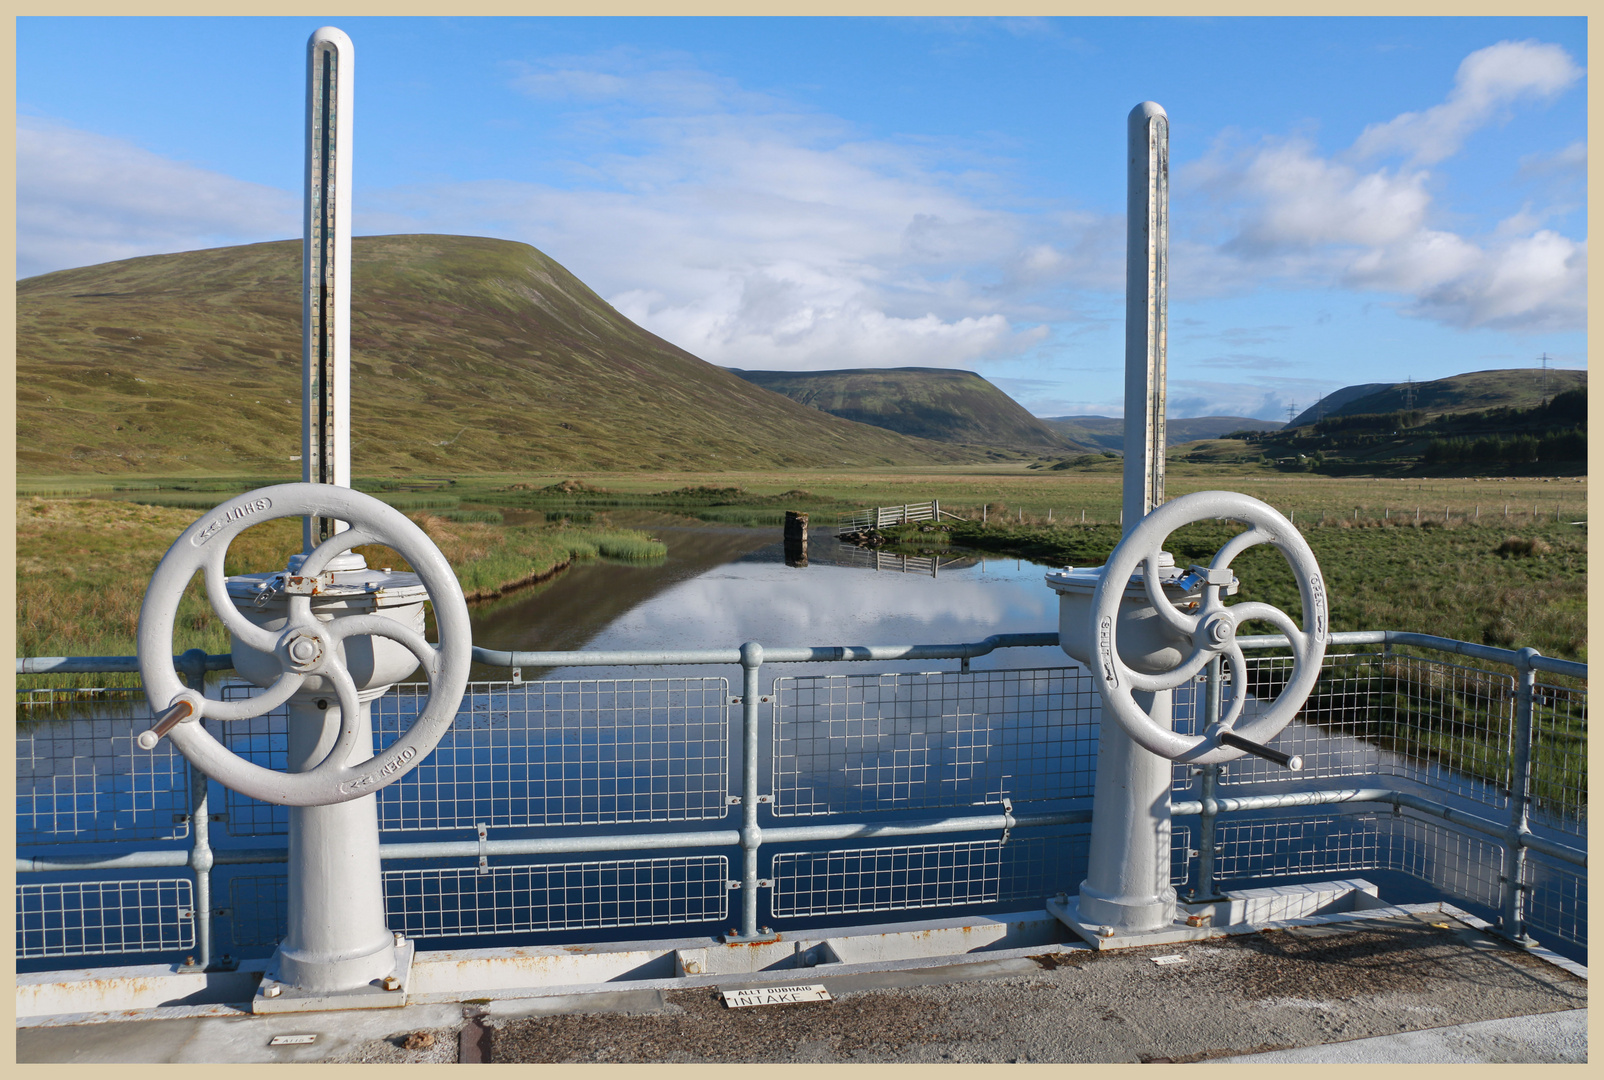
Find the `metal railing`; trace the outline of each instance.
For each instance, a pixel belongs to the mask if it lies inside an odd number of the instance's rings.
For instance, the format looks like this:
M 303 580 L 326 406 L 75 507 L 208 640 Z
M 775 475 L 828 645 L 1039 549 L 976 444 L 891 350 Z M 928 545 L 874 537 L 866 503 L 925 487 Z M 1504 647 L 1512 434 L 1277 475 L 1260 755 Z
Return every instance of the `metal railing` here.
M 387 835 L 445 834 L 445 838 L 393 840 L 381 846 L 392 923 L 412 936 L 473 935 L 727 921 L 729 892 L 741 892 L 736 938 L 762 936 L 759 891 L 768 891 L 770 920 L 999 902 L 1050 895 L 1084 861 L 1099 701 L 1079 667 L 968 671 L 968 660 L 1000 648 L 1057 646 L 1056 633 L 999 636 L 967 644 L 570 653 L 474 652 L 477 662 L 508 668 L 739 665 L 740 693 L 720 676 L 474 683 L 447 738 L 424 765 L 379 794 L 380 822 Z M 1369 868 L 1394 869 L 1501 912 L 1504 934 L 1525 941 L 1528 926 L 1576 943 L 1585 940 L 1585 689 L 1537 683 L 1537 671 L 1586 680 L 1586 665 L 1421 635 L 1370 632 L 1335 635 L 1337 646 L 1380 646 L 1380 651 L 1329 654 L 1320 685 L 1278 745 L 1304 753 L 1306 772 L 1288 775 L 1252 758 L 1216 770 L 1177 769 L 1177 818 L 1198 817 L 1197 835 L 1177 824 L 1174 880 L 1207 895 L 1222 882 Z M 228 907 L 212 906 L 213 869 L 284 862 L 283 846 L 239 846 L 282 831 L 283 810 L 229 794 L 222 815 L 210 813 L 209 782 L 166 751 L 134 752 L 131 743 L 149 710 L 100 701 L 84 719 L 53 719 L 40 692 L 22 692 L 18 743 L 19 873 L 64 876 L 116 871 L 121 880 L 19 885 L 19 957 L 192 951 L 195 968 L 213 963 L 212 919 L 227 913 L 238 945 L 273 942 L 274 878 L 233 878 Z M 957 659 L 959 671 L 778 676 L 765 694 L 760 677 L 764 664 Z M 283 714 L 222 729 L 236 753 L 282 767 Z M 402 686 L 375 703 L 376 740 L 385 741 L 409 723 L 420 692 Z M 1179 723 L 1206 724 L 1212 696 L 1207 678 L 1180 698 Z M 1514 676 L 1392 651 L 1406 645 L 1512 666 Z M 1254 656 L 1249 691 L 1273 688 L 1285 659 Z M 190 653 L 176 661 L 193 684 L 229 660 Z M 18 672 L 94 670 L 84 660 L 18 660 Z M 1243 641 L 1255 651 L 1286 644 L 1263 636 Z M 534 855 L 557 861 L 508 865 L 507 858 Z M 139 876 L 182 867 L 185 877 Z M 738 877 L 724 852 L 740 849 Z M 139 933 L 100 929 L 120 920 Z
M 844 533 L 865 529 L 879 529 L 920 522 L 940 520 L 942 513 L 938 499 L 927 502 L 878 507 L 840 516 L 838 523 L 838 532 Z M 947 514 L 951 518 L 957 515 Z

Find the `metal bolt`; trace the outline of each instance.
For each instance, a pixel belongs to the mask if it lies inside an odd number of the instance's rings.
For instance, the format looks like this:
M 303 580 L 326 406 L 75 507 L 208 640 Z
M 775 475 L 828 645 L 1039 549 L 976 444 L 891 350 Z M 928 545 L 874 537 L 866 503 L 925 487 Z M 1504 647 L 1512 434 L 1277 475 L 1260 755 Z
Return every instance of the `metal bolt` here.
M 275 998 L 281 995 L 282 991 L 282 987 L 277 985 L 270 985 L 263 988 L 263 995 L 269 998 Z
M 400 947 L 404 945 L 406 940 L 404 934 L 400 932 L 394 932 L 394 943 L 396 947 Z
M 386 991 L 397 991 L 401 989 L 402 985 L 401 980 L 394 975 L 384 977 L 383 986 Z

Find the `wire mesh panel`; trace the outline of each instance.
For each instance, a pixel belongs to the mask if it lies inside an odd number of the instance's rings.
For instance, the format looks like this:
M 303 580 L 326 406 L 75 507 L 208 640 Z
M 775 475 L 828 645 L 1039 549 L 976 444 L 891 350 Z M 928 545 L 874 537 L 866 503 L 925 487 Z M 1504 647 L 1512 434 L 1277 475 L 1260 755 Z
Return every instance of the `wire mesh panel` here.
M 1062 873 L 1069 866 L 1085 867 L 1087 837 L 1080 836 L 1015 838 L 1004 844 L 998 839 L 777 854 L 772 861 L 772 913 L 776 918 L 927 909 L 1019 900 L 1039 901 L 1049 894 L 1077 889 L 1079 876 Z
M 287 771 L 287 707 L 281 706 L 259 716 L 230 722 L 205 721 L 207 730 L 233 753 L 254 764 L 277 771 Z M 225 791 L 226 829 L 228 835 L 242 837 L 283 835 L 287 832 L 288 808 L 256 800 L 227 787 Z M 238 700 L 259 694 L 258 688 L 240 683 L 228 683 L 221 687 L 220 696 L 225 700 Z
M 1538 683 L 1534 688 L 1533 715 L 1533 744 L 1531 752 L 1531 782 L 1535 805 L 1534 820 L 1568 833 L 1585 835 L 1587 822 L 1587 695 L 1586 690 Z
M 1095 760 L 1095 692 L 1090 675 L 1080 668 L 1053 669 L 783 677 L 774 683 L 773 812 L 778 815 L 816 815 L 994 804 L 1007 797 L 1017 804 L 1091 795 Z
M 1497 908 L 1501 902 L 1501 882 L 1504 847 L 1490 838 L 1458 832 L 1434 821 L 1406 815 L 1380 819 L 1378 831 L 1383 839 L 1384 867 L 1403 872 L 1430 884 L 1451 897 Z
M 1376 868 L 1383 866 L 1380 839 L 1373 814 L 1349 815 L 1320 814 L 1245 820 L 1221 819 L 1216 826 L 1215 874 L 1219 881 L 1270 879 L 1283 876 L 1335 873 Z
M 1585 871 L 1530 853 L 1524 867 L 1523 881 L 1527 906 L 1525 917 L 1528 931 L 1540 939 L 1546 935 L 1552 935 L 1579 945 L 1587 944 L 1587 880 Z
M 1400 776 L 1495 807 L 1507 807 L 1516 682 L 1511 675 L 1470 668 L 1440 660 L 1380 653 L 1327 655 L 1320 680 L 1304 708 L 1273 743 L 1279 750 L 1303 756 L 1304 767 L 1295 777 L 1277 765 L 1249 756 L 1230 763 L 1221 783 L 1238 786 L 1340 777 Z M 1253 656 L 1248 661 L 1250 692 L 1257 701 L 1271 699 L 1290 678 L 1291 657 Z
M 18 959 L 174 951 L 194 947 L 192 884 L 187 878 L 61 883 L 24 883 L 17 886 L 17 932 L 16 955 Z
M 1374 775 L 1380 766 L 1382 755 L 1377 740 L 1384 703 L 1382 673 L 1369 654 L 1326 654 L 1319 683 L 1293 721 L 1270 743 L 1279 750 L 1302 755 L 1303 765 L 1297 780 Z M 1245 708 L 1255 710 L 1278 695 L 1292 675 L 1293 659 L 1289 656 L 1249 655 L 1247 661 L 1250 701 Z M 1252 756 L 1244 756 L 1228 764 L 1221 782 L 1244 785 L 1286 781 L 1290 776 L 1284 768 Z M 1228 705 L 1234 690 L 1231 667 L 1223 665 L 1224 699 Z M 1204 679 L 1197 682 L 1201 694 Z
M 1462 833 L 1434 821 L 1412 815 L 1340 814 L 1325 813 L 1237 820 L 1223 819 L 1216 825 L 1216 880 L 1254 886 L 1271 884 L 1279 878 L 1376 870 L 1395 870 L 1427 883 L 1451 898 L 1492 907 L 1499 906 L 1503 846 L 1488 838 Z
M 229 881 L 230 937 L 236 947 L 271 946 L 278 943 L 284 935 L 287 925 L 288 880 L 285 874 L 237 876 Z
M 717 819 L 727 814 L 729 738 L 728 680 L 719 676 L 682 678 L 471 683 L 454 722 L 434 751 L 410 772 L 378 793 L 380 828 L 389 831 L 471 829 L 480 823 L 497 827 Z M 286 767 L 286 713 L 282 708 L 264 716 L 222 727 L 233 751 L 268 768 Z M 388 744 L 412 723 L 427 694 L 423 685 L 409 684 L 394 689 L 372 704 L 375 749 Z M 232 835 L 274 835 L 286 832 L 287 811 L 229 792 L 229 829 Z
M 577 680 L 474 684 L 462 702 L 456 721 L 434 752 L 414 770 L 379 794 L 381 828 L 392 830 L 472 828 L 479 823 L 495 826 L 599 824 L 717 819 L 728 813 L 729 689 L 725 677 Z M 419 688 L 408 686 L 391 692 L 374 705 L 374 720 L 380 742 L 386 742 L 411 722 L 423 698 Z
M 386 871 L 384 875 L 388 926 L 412 937 L 476 936 L 525 932 L 699 923 L 726 919 L 728 912 L 728 859 L 724 856 L 688 856 L 650 859 L 477 868 L 429 868 Z
M 97 691 L 86 701 L 84 691 L 32 691 L 19 698 L 16 737 L 16 839 L 18 845 L 181 839 L 188 836 L 188 765 L 166 739 L 151 752 L 137 748 L 133 739 L 152 724 L 152 716 L 140 690 Z

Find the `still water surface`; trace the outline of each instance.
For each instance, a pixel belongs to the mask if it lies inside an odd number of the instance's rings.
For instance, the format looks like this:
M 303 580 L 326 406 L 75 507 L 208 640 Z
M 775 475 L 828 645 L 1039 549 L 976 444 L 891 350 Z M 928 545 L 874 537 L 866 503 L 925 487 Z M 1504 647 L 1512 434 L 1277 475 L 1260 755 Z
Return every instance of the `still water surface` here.
M 895 557 L 881 556 L 882 570 L 851 564 L 873 556 L 815 531 L 811 539 L 806 566 L 787 565 L 780 530 L 722 527 L 660 514 L 613 515 L 613 523 L 648 530 L 667 544 L 668 557 L 654 564 L 623 564 L 598 561 L 576 564 L 551 581 L 473 610 L 474 644 L 493 650 L 727 649 L 754 640 L 769 646 L 960 643 L 1003 633 L 1051 632 L 1058 626 L 1056 596 L 1043 581 L 1046 568 L 1023 560 L 994 558 L 956 550 L 942 556 L 933 574 L 927 565 L 901 573 Z M 1062 665 L 1069 660 L 1057 649 L 1014 649 L 973 660 L 972 667 Z

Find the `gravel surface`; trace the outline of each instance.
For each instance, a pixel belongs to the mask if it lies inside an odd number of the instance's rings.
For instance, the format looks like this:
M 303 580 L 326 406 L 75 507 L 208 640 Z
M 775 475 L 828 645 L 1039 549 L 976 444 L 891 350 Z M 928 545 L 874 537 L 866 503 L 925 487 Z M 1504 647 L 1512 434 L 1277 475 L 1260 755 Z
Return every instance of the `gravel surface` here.
M 800 978 L 777 973 L 775 984 L 818 981 L 832 989 L 832 1002 L 730 1010 L 712 988 L 667 992 L 661 1009 L 645 1013 L 504 1018 L 493 1023 L 492 1062 L 1181 1062 L 1369 1037 L 1452 1024 L 1586 1007 L 1586 982 L 1439 915 L 1304 928 L 1103 954 L 1057 954 L 1019 962 L 1020 973 L 979 982 L 858 989 L 839 987 L 819 968 Z M 1180 963 L 1155 964 L 1154 956 L 1184 955 Z
M 17 1029 L 17 1061 L 70 1063 L 176 1062 L 555 1063 L 760 1062 L 1043 1063 L 1182 1062 L 1345 1043 L 1363 1060 L 1424 1060 L 1419 1054 L 1463 1053 L 1457 1060 L 1528 1060 L 1538 1053 L 1500 1028 L 1481 1035 L 1447 1033 L 1448 1041 L 1420 1036 L 1414 1058 L 1399 1034 L 1587 1008 L 1586 981 L 1439 913 L 1382 917 L 1099 954 L 1087 949 L 982 959 L 942 967 L 833 974 L 829 967 L 777 972 L 762 985 L 825 984 L 832 1001 L 728 1010 L 716 988 L 629 987 L 555 997 L 410 1005 L 393 1011 L 192 1017 Z M 317 1032 L 313 1043 L 272 1047 L 273 1035 Z M 1580 1032 L 1569 1051 L 1586 1060 L 1585 1034 L 1572 1012 L 1566 1022 Z

